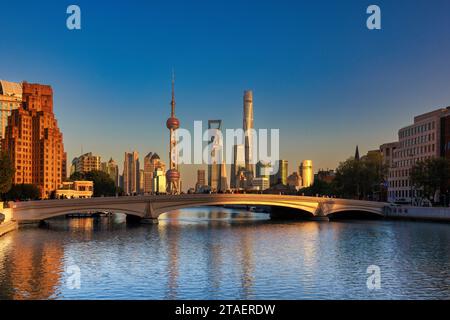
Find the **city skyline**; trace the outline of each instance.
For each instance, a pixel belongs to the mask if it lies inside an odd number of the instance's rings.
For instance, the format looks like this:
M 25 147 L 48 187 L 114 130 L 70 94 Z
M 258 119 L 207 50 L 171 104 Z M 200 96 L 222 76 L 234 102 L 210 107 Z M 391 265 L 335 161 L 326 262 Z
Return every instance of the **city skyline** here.
M 396 141 L 398 129 L 408 124 L 414 116 L 446 106 L 450 100 L 447 58 L 445 54 L 449 45 L 441 40 L 450 28 L 443 18 L 450 4 L 443 1 L 435 1 L 432 14 L 422 2 L 418 4 L 379 2 L 383 15 L 383 30 L 373 32 L 365 29 L 365 5 L 358 2 L 278 5 L 245 3 L 209 4 L 129 4 L 122 7 L 108 6 L 108 14 L 97 4 L 79 1 L 84 16 L 82 30 L 70 31 L 65 28 L 65 7 L 52 4 L 38 4 L 46 19 L 32 15 L 37 4 L 29 3 L 26 10 L 14 10 L 15 4 L 11 4 L 11 12 L 1 23 L 9 27 L 4 42 L 11 44 L 10 50 L 0 53 L 0 78 L 10 81 L 50 84 L 54 90 L 55 113 L 62 131 L 69 161 L 80 154 L 80 148 L 117 161 L 122 172 L 122 152 L 137 150 L 143 155 L 150 151 L 158 152 L 164 162 L 168 164 L 167 146 L 169 142 L 164 124 L 170 100 L 170 69 L 177 70 L 177 115 L 182 121 L 184 128 L 192 129 L 193 120 L 222 119 L 225 127 L 241 128 L 242 91 L 248 89 L 254 92 L 255 128 L 280 128 L 281 156 L 291 164 L 290 174 L 304 158 L 313 160 L 316 168 L 333 168 L 353 154 L 355 145 L 359 145 L 362 154 L 386 142 Z M 188 170 L 181 166 L 184 189 L 195 184 L 196 167 Z M 15 12 L 34 25 L 38 41 L 19 25 Z M 25 51 L 13 40 L 19 38 L 38 50 Z M 116 18 L 122 16 L 128 22 L 133 18 L 139 22 L 117 23 Z M 186 5 L 192 14 L 187 18 L 182 16 Z M 271 18 L 273 29 L 267 29 L 266 20 Z M 117 46 L 116 37 L 122 38 L 122 46 Z M 166 22 L 170 14 L 174 24 Z M 203 25 L 211 25 L 211 30 L 204 29 Z M 248 21 L 239 20 L 244 14 Z
M 170 318 L 270 317 L 280 319 L 298 315 L 305 302 L 329 302 L 342 301 L 422 301 L 450 299 L 450 46 L 450 0 L 315 0 L 292 0 L 98 1 L 78 0 L 74 2 L 24 0 L 2 4 L 0 70 L 0 304 L 15 300 L 105 301 L 123 314 L 133 312 L 115 301 L 137 302 L 152 316 L 162 314 Z

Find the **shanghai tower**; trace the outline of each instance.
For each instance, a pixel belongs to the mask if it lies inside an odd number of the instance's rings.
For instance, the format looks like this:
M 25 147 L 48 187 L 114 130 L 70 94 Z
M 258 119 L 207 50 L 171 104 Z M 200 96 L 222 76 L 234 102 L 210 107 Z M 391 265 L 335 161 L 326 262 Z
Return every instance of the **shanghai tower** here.
M 250 179 L 254 177 L 254 167 L 255 159 L 253 159 L 253 139 L 252 132 L 254 128 L 253 109 L 253 94 L 251 90 L 246 90 L 248 91 L 244 91 L 244 106 L 243 125 L 243 129 L 245 136 L 245 167 L 247 175 Z

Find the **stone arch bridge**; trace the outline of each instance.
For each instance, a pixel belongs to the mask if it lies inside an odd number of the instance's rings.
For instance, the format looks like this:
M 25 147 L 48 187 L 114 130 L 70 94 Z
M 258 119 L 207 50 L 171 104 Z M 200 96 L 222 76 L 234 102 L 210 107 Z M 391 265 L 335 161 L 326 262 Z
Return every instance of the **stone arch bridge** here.
M 342 216 L 351 217 L 384 217 L 384 208 L 387 203 L 342 199 L 296 196 L 261 194 L 185 194 L 181 195 L 160 195 L 117 197 L 106 197 L 82 199 L 48 200 L 11 203 L 13 219 L 21 223 L 32 223 L 71 213 L 102 212 L 125 213 L 128 217 L 133 217 L 147 223 L 157 223 L 159 215 L 175 210 L 192 207 L 228 205 L 271 206 L 271 218 L 279 217 L 325 219 Z

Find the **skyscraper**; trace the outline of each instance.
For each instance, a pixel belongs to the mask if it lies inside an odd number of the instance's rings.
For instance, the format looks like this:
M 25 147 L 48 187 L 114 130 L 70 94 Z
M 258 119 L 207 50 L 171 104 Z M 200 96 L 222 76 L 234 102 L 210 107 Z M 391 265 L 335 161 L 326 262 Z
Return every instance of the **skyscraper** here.
M 139 172 L 139 188 L 138 192 L 142 194 L 143 192 L 144 194 L 144 169 L 140 169 Z
M 123 188 L 125 193 L 130 195 L 135 194 L 139 192 L 140 180 L 139 156 L 136 151 L 135 151 L 131 153 L 125 152 L 124 166 L 123 171 Z
M 16 83 L 3 80 L 0 80 L 0 136 L 0 141 L 5 138 L 5 129 L 7 125 L 9 115 L 11 115 L 12 110 L 18 109 L 21 105 L 22 101 L 22 83 Z
M 250 179 L 254 176 L 254 164 L 257 159 L 253 159 L 253 141 L 251 132 L 254 128 L 253 109 L 253 94 L 251 90 L 244 91 L 244 102 L 243 123 L 243 127 L 244 133 L 248 133 L 245 136 L 245 167 L 248 175 Z
M 256 165 L 256 177 L 263 177 L 270 178 L 271 173 L 272 171 L 272 167 L 270 162 L 258 161 Z
M 143 192 L 145 193 L 149 193 L 153 192 L 153 183 L 156 170 L 160 169 L 165 175 L 165 165 L 161 160 L 158 154 L 150 152 L 147 155 L 144 159 L 144 188 Z
M 228 190 L 228 182 L 227 178 L 226 167 L 225 161 L 222 161 L 220 168 L 221 168 L 220 173 L 220 182 L 219 191 L 224 192 Z
M 299 172 L 301 176 L 302 180 L 302 187 L 308 187 L 312 185 L 314 180 L 313 167 L 313 165 L 312 160 L 303 160 L 299 168 Z
M 212 191 L 224 191 L 228 188 L 226 174 L 226 169 L 225 162 L 223 158 L 223 144 L 221 140 L 216 138 L 220 138 L 220 135 L 216 136 L 211 136 L 209 143 L 211 152 L 208 167 L 208 184 L 211 188 Z M 222 121 L 220 120 L 208 120 L 208 130 L 214 129 L 221 133 Z
M 230 187 L 234 189 L 240 188 L 239 184 L 240 174 L 244 169 L 245 171 L 245 147 L 243 144 L 233 145 L 233 162 L 231 165 L 230 183 Z
M 168 185 L 166 181 L 166 176 L 161 168 L 157 168 L 154 173 L 152 188 L 152 192 L 157 194 L 162 193 L 166 193 L 166 186 Z
M 169 158 L 169 169 L 166 173 L 167 187 L 167 192 L 170 194 L 177 194 L 181 191 L 180 188 L 180 180 L 181 176 L 178 170 L 178 156 L 176 136 L 176 130 L 180 127 L 180 122 L 175 116 L 175 93 L 174 88 L 175 78 L 173 73 L 172 78 L 172 89 L 171 112 L 171 117 L 167 120 L 166 125 L 170 132 Z
M 101 170 L 101 157 L 99 156 L 95 156 L 90 152 L 82 155 L 72 160 L 72 165 L 70 174 L 72 174 L 76 172 L 83 173 L 89 172 L 92 171 L 97 171 Z
M 272 173 L 270 181 L 271 186 L 279 184 L 287 185 L 288 169 L 288 161 L 286 160 L 277 160 L 277 167 L 279 168 L 274 167 L 272 168 L 273 170 L 278 169 L 276 172 L 272 172 Z
M 101 170 L 109 175 L 110 177 L 114 182 L 115 186 L 119 186 L 119 171 L 118 166 L 115 161 L 111 158 L 109 158 L 111 159 L 107 162 L 102 163 Z
M 144 157 L 144 185 L 143 192 L 146 193 L 151 193 L 152 191 L 153 177 L 154 169 L 152 165 L 151 161 L 153 154 L 154 153 L 150 152 Z
M 197 171 L 197 184 L 201 186 L 204 186 L 206 183 L 206 179 L 205 175 L 206 177 L 205 171 L 204 169 L 200 169 L 198 170 Z
M 206 185 L 206 174 L 204 169 L 198 169 L 197 172 L 197 180 L 195 188 L 196 193 L 197 191 L 198 193 L 200 189 Z
M 48 198 L 61 184 L 67 174 L 66 165 L 66 155 L 64 151 L 63 138 L 53 111 L 53 92 L 51 86 L 23 82 L 22 87 L 22 106 L 11 112 L 5 132 L 5 137 L 2 141 L 2 150 L 9 154 L 16 170 L 13 181 L 16 184 L 34 184 L 39 186 L 41 198 Z

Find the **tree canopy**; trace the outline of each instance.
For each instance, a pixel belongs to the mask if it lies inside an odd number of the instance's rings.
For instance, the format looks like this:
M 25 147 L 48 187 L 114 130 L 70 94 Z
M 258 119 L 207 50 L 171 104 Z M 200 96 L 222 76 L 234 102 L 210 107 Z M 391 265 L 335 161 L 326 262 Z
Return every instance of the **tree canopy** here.
M 433 158 L 419 161 L 413 166 L 411 172 L 411 180 L 413 185 L 417 188 L 422 190 L 425 196 L 434 196 L 437 190 L 443 193 L 447 192 L 448 187 L 448 183 L 450 179 L 450 160 L 443 158 Z
M 71 175 L 70 180 L 73 181 L 79 180 L 84 181 L 93 181 L 94 185 L 94 197 L 107 196 L 114 196 L 119 190 L 115 185 L 114 180 L 106 173 L 102 171 L 89 171 L 91 172 L 84 173 L 76 172 Z
M 13 164 L 10 158 L 7 153 L 1 151 L 0 156 L 0 194 L 4 194 L 8 192 L 11 188 L 12 187 L 12 183 L 15 171 Z
M 17 184 L 12 186 L 11 188 L 5 195 L 6 200 L 36 200 L 40 198 L 40 191 L 38 187 L 36 185 L 32 184 Z
M 374 154 L 370 154 L 359 159 L 351 158 L 343 162 L 341 162 L 336 170 L 336 175 L 333 183 L 339 196 L 347 198 L 366 199 L 373 196 L 375 192 L 380 191 L 382 185 L 385 179 L 387 168 L 383 163 L 383 160 L 381 154 L 376 153 Z
M 318 195 L 321 196 L 326 195 L 331 196 L 336 195 L 336 191 L 334 183 L 330 183 L 320 180 L 315 180 L 313 184 L 310 186 L 299 190 L 299 194 L 307 196 L 314 196 Z

